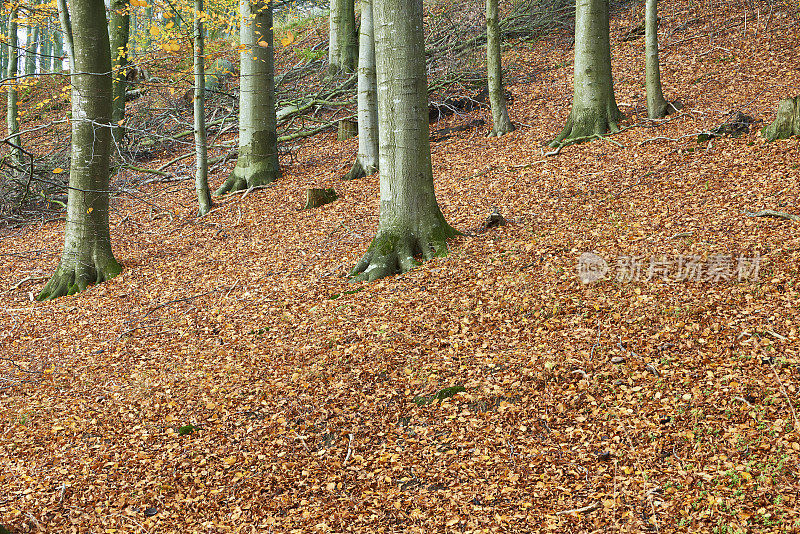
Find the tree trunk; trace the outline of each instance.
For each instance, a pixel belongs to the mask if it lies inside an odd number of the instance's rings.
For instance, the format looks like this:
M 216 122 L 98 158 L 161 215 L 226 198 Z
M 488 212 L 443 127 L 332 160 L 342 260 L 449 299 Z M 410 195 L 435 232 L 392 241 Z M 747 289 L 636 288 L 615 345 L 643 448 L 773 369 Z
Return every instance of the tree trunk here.
M 28 39 L 25 56 L 25 66 L 24 73 L 27 75 L 32 75 L 36 73 L 37 67 L 39 36 L 40 30 L 39 25 L 37 25 L 28 28 L 29 32 L 27 38 Z
M 38 300 L 51 299 L 83 290 L 91 284 L 109 280 L 123 269 L 114 257 L 111 249 L 109 225 L 109 175 L 110 129 L 111 109 L 112 87 L 110 48 L 105 16 L 98 16 L 105 12 L 103 0 L 83 0 L 73 2 L 72 15 L 74 22 L 74 69 L 72 75 L 72 138 L 71 163 L 65 232 L 65 244 L 60 263 L 54 274 L 38 296 Z
M 59 73 L 63 71 L 63 58 L 64 52 L 62 32 L 57 28 L 55 28 L 53 34 L 53 55 L 55 56 L 53 59 L 53 72 Z
M 71 73 L 75 71 L 74 63 L 75 51 L 71 20 L 66 2 L 66 0 L 57 0 L 57 5 L 59 14 L 59 18 L 61 25 L 64 38 L 64 46 L 67 52 L 69 68 Z
M 240 82 L 239 147 L 236 167 L 223 185 L 215 193 L 221 195 L 228 192 L 264 185 L 277 179 L 280 174 L 277 149 L 276 114 L 274 96 L 274 72 L 272 3 L 268 0 L 241 0 L 240 8 L 241 16 L 240 40 L 241 44 L 240 65 Z
M 41 57 L 40 64 L 40 71 L 43 73 L 48 73 L 52 72 L 52 51 L 51 47 L 52 37 L 52 33 L 49 20 L 48 20 L 42 31 L 42 36 L 40 44 Z
M 378 126 L 377 93 L 373 12 L 373 0 L 361 0 L 361 18 L 359 48 L 358 81 L 358 126 L 359 148 L 355 163 L 350 171 L 343 177 L 347 180 L 356 179 L 373 174 L 378 171 Z
M 609 0 L 576 0 L 574 86 L 573 105 L 565 127 L 549 146 L 561 146 L 572 141 L 619 130 L 618 123 L 622 117 L 615 100 L 611 68 L 609 29 Z
M 329 67 L 332 73 L 342 71 L 354 72 L 358 61 L 358 39 L 355 22 L 355 0 L 332 0 L 330 9 L 329 34 Z
M 645 8 L 645 73 L 647 100 L 648 117 L 652 119 L 662 118 L 668 114 L 669 105 L 663 96 L 660 75 L 658 44 L 658 37 L 657 0 L 647 0 Z
M 19 131 L 17 96 L 17 84 L 18 50 L 17 45 L 18 41 L 17 30 L 17 25 L 18 9 L 14 7 L 10 9 L 8 26 L 9 30 L 7 49 L 7 54 L 8 60 L 6 74 L 7 80 L 7 126 L 9 142 L 18 148 L 12 148 L 12 161 L 19 166 L 22 162 L 21 139 L 18 133 Z
M 0 70 L 4 75 L 7 71 L 8 45 L 7 44 L 0 48 Z M 0 33 L 4 36 L 8 36 L 8 19 L 3 17 L 0 21 Z
M 148 3 L 147 7 L 144 8 L 144 22 L 142 26 L 143 38 L 142 47 L 144 54 L 149 50 L 151 43 L 151 35 L 149 31 L 150 27 L 153 25 L 153 12 L 152 3 Z
M 493 120 L 493 128 L 489 135 L 498 137 L 513 131 L 514 127 L 510 121 L 504 91 L 502 77 L 501 46 L 502 38 L 499 23 L 498 0 L 486 0 L 487 36 L 487 63 L 489 96 Z
M 769 142 L 781 139 L 786 139 L 796 135 L 800 135 L 800 97 L 796 97 L 781 100 L 778 105 L 776 119 L 769 125 L 762 129 L 762 136 Z
M 125 130 L 121 123 L 125 116 L 126 68 L 128 61 L 128 55 L 130 28 L 130 9 L 129 0 L 111 0 L 109 27 L 109 33 L 113 75 L 112 128 L 112 136 L 114 143 L 121 143 Z
M 380 213 L 377 233 L 367 252 L 349 274 L 356 280 L 373 280 L 412 269 L 417 258 L 426 259 L 447 254 L 447 239 L 458 234 L 445 220 L 436 200 L 432 172 L 429 136 L 427 88 L 423 26 L 423 0 L 381 0 L 374 6 L 380 154 Z
M 207 214 L 211 208 L 211 200 L 208 181 L 207 145 L 205 118 L 205 80 L 204 57 L 204 37 L 202 16 L 204 4 L 203 0 L 195 0 L 195 11 L 194 15 L 195 27 L 195 44 L 194 57 L 195 79 L 194 112 L 194 120 L 196 155 L 196 167 L 195 188 L 198 199 L 199 211 L 200 216 Z

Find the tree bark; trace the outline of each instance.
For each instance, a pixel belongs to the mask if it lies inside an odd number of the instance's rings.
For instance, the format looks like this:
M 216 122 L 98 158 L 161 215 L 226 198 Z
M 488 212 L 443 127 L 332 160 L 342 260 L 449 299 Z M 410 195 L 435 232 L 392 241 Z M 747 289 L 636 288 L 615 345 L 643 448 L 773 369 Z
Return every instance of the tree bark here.
M 359 46 L 358 85 L 358 126 L 359 148 L 355 163 L 352 168 L 343 178 L 347 180 L 357 179 L 377 172 L 379 163 L 378 136 L 377 85 L 375 59 L 374 25 L 373 10 L 373 0 L 361 0 L 361 20 Z
M 796 97 L 781 100 L 778 104 L 776 118 L 772 123 L 762 129 L 762 136 L 769 142 L 781 139 L 786 139 L 796 135 L 800 135 L 800 97 Z
M 648 118 L 656 119 L 665 117 L 669 111 L 669 105 L 663 95 L 660 74 L 658 43 L 658 35 L 657 0 L 647 0 L 645 8 L 645 79 L 647 99 Z
M 74 62 L 75 51 L 71 20 L 66 0 L 57 0 L 57 5 L 61 27 L 64 37 L 63 42 L 67 53 L 69 68 L 71 73 L 75 71 Z
M 112 138 L 115 143 L 121 143 L 125 130 L 121 123 L 125 116 L 125 96 L 127 84 L 126 75 L 126 66 L 128 62 L 130 26 L 130 9 L 129 0 L 111 0 L 109 24 L 109 32 L 113 77 L 112 125 Z
M 28 28 L 29 32 L 27 38 L 28 39 L 25 56 L 25 67 L 24 71 L 26 75 L 32 75 L 36 73 L 38 54 L 38 50 L 40 30 L 38 23 L 37 25 Z
M 63 60 L 64 52 L 62 31 L 60 31 L 60 28 L 56 27 L 53 31 L 53 71 L 59 73 L 63 71 Z
M 7 55 L 8 59 L 6 72 L 7 82 L 7 126 L 9 142 L 17 148 L 12 148 L 12 161 L 19 166 L 22 162 L 21 138 L 18 134 L 19 130 L 17 96 L 17 69 L 19 61 L 17 43 L 18 43 L 17 30 L 17 25 L 18 9 L 14 6 L 9 13 L 8 25 L 9 31 L 7 49 Z
M 7 44 L 0 48 L 0 70 L 4 75 L 7 71 L 8 47 Z M 2 18 L 0 21 L 0 33 L 5 36 L 9 36 L 8 29 L 8 18 Z
M 111 249 L 109 225 L 109 197 L 108 193 L 112 83 L 109 39 L 105 16 L 97 16 L 105 11 L 103 0 L 83 0 L 72 3 L 74 51 L 74 69 L 72 75 L 72 139 L 71 162 L 65 231 L 65 244 L 60 263 L 54 274 L 36 300 L 45 300 L 82 291 L 91 284 L 109 280 L 123 269 L 114 257 Z
M 487 36 L 487 63 L 489 96 L 493 120 L 493 128 L 489 135 L 498 137 L 507 134 L 515 129 L 509 117 L 504 91 L 502 77 L 501 44 L 501 34 L 499 22 L 498 0 L 486 0 Z
M 554 147 L 562 146 L 572 140 L 585 138 L 619 130 L 618 123 L 622 117 L 615 100 L 611 67 L 609 28 L 609 0 L 576 0 L 574 86 L 573 105 L 565 127 L 550 145 Z
M 355 20 L 355 0 L 331 0 L 329 28 L 329 67 L 332 72 L 354 72 L 357 66 L 359 49 Z
M 207 140 L 205 118 L 205 80 L 204 57 L 204 38 L 202 14 L 204 6 L 203 0 L 195 0 L 194 26 L 195 36 L 194 58 L 195 78 L 194 113 L 194 120 L 196 155 L 196 165 L 195 188 L 198 199 L 199 215 L 206 215 L 212 207 L 208 181 Z
M 276 116 L 274 90 L 274 72 L 272 3 L 268 0 L 241 0 L 240 7 L 241 19 L 240 40 L 241 44 L 240 73 L 239 149 L 236 167 L 226 181 L 217 191 L 217 195 L 267 184 L 280 176 L 277 147 Z
M 368 250 L 349 275 L 356 280 L 373 280 L 412 269 L 418 258 L 427 259 L 447 254 L 447 239 L 458 234 L 445 220 L 436 200 L 432 172 L 429 136 L 427 87 L 423 27 L 423 0 L 381 0 L 374 5 L 380 154 L 380 213 L 377 233 Z

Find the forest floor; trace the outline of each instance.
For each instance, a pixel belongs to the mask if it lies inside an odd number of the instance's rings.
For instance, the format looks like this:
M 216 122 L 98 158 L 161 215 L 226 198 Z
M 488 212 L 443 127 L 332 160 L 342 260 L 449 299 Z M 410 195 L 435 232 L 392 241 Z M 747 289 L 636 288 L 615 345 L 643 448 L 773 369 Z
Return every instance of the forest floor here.
M 800 42 L 797 16 L 762 2 L 680 2 L 670 4 L 661 15 L 662 75 L 666 96 L 684 102 L 683 110 L 662 121 L 646 120 L 641 39 L 623 43 L 618 38 L 641 19 L 640 7 L 623 11 L 611 22 L 616 98 L 627 119 L 625 132 L 543 157 L 542 144 L 556 136 L 571 107 L 572 50 L 566 35 L 507 51 L 516 132 L 498 139 L 477 128 L 432 145 L 437 197 L 448 221 L 466 234 L 450 242 L 450 255 L 378 282 L 350 284 L 345 277 L 375 235 L 378 207 L 377 177 L 341 182 L 356 153 L 357 140 L 338 142 L 330 132 L 296 144 L 275 186 L 222 199 L 213 214 L 197 219 L 192 180 L 144 185 L 137 197 L 119 196 L 112 202 L 111 237 L 123 274 L 78 295 L 41 303 L 30 301 L 59 261 L 64 222 L 55 221 L 3 230 L 0 266 L 0 522 L 16 532 L 657 532 L 774 533 L 800 530 L 800 221 L 748 216 L 762 208 L 800 214 L 800 139 L 764 143 L 757 124 L 750 133 L 698 143 L 696 135 L 726 122 L 737 109 L 766 124 L 773 120 L 779 99 L 800 94 Z M 588 251 L 608 260 L 608 278 L 585 284 L 578 277 L 579 256 Z M 335 187 L 341 199 L 317 210 L 301 211 L 306 187 Z M 509 224 L 478 232 L 494 206 Z M 483 110 L 449 119 L 448 126 L 490 115 Z

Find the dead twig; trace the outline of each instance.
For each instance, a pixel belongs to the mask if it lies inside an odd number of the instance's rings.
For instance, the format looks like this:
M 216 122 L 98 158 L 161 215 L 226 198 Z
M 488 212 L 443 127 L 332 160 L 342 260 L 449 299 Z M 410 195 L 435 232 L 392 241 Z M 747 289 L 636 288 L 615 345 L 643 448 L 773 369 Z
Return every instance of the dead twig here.
M 599 509 L 602 507 L 602 503 L 600 501 L 596 501 L 584 507 L 567 510 L 556 512 L 556 515 L 564 515 L 574 513 L 588 513 Z
M 767 217 L 783 219 L 787 220 L 800 221 L 800 216 L 783 212 L 776 211 L 766 209 L 768 210 L 762 210 L 755 212 L 751 212 L 745 211 L 745 214 L 750 217 Z

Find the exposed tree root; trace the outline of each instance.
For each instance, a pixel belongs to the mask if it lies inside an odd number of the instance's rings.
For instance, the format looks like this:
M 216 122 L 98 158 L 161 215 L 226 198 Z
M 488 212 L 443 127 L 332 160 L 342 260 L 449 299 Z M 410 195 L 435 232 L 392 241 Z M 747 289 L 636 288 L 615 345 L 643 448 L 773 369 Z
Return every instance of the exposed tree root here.
M 37 301 L 51 300 L 62 296 L 75 294 L 84 290 L 91 285 L 101 283 L 114 277 L 122 271 L 122 267 L 112 256 L 110 260 L 106 259 L 101 263 L 97 258 L 93 261 L 84 262 L 79 260 L 69 261 L 67 265 L 61 264 L 36 298 Z
M 565 127 L 561 132 L 549 145 L 552 148 L 559 148 L 571 144 L 600 137 L 607 133 L 616 133 L 620 131 L 618 120 L 622 117 L 616 116 L 611 112 L 601 113 L 583 112 L 576 120 L 572 112 L 568 118 Z
M 221 196 L 227 193 L 251 189 L 263 186 L 275 181 L 279 176 L 269 161 L 264 163 L 250 164 L 246 167 L 237 165 L 224 183 L 215 193 L 216 196 Z
M 377 172 L 377 168 L 372 167 L 367 169 L 365 169 L 361 162 L 359 158 L 357 158 L 353 166 L 349 172 L 342 177 L 342 180 L 353 180 L 363 178 L 367 176 L 371 175 Z
M 422 261 L 444 256 L 448 254 L 447 239 L 462 234 L 442 220 L 440 224 L 423 233 L 419 232 L 403 231 L 397 228 L 385 231 L 379 231 L 366 253 L 348 275 L 352 281 L 372 281 L 396 274 L 407 272 Z
M 487 137 L 500 137 L 507 134 L 512 132 L 516 129 L 514 125 L 509 121 L 506 125 L 499 129 L 495 126 L 487 135 Z

